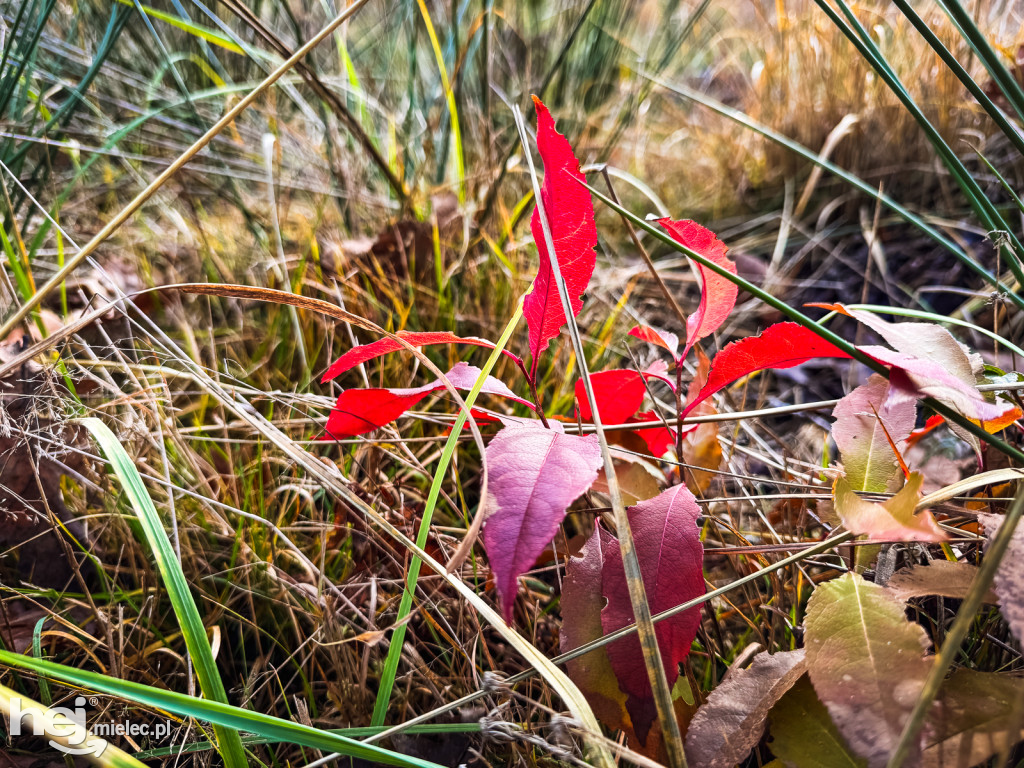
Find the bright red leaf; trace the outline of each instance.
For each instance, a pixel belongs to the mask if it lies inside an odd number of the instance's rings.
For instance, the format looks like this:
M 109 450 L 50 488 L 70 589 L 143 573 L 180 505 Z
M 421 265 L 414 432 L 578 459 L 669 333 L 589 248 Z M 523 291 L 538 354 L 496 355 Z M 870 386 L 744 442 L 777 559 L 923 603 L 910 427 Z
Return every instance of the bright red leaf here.
M 634 430 L 634 434 L 638 435 L 646 444 L 651 454 L 655 457 L 659 458 L 663 456 L 669 448 L 676 444 L 676 431 L 666 427 Z M 639 423 L 659 421 L 658 415 L 653 411 L 643 411 L 637 413 L 635 417 L 628 420 L 629 423 Z
M 553 118 L 545 106 L 534 96 L 537 115 L 537 142 L 545 172 L 541 193 L 561 274 L 566 284 L 574 317 L 582 307 L 581 295 L 585 292 L 596 263 L 597 234 L 590 194 L 582 184 L 585 180 L 571 146 L 564 136 L 556 131 Z M 529 328 L 529 347 L 531 355 L 530 376 L 535 378 L 540 354 L 546 349 L 550 340 L 558 336 L 566 321 L 550 261 L 539 211 L 535 208 L 531 222 L 531 229 L 539 254 L 539 269 L 530 294 L 525 298 L 523 308 Z
M 687 335 L 683 358 L 697 341 L 709 335 L 719 328 L 734 308 L 738 293 L 736 284 L 698 262 L 697 266 L 702 280 L 701 298 L 697 311 L 687 319 Z M 734 274 L 737 270 L 735 263 L 726 257 L 727 248 L 711 231 L 692 221 L 674 221 L 668 218 L 657 220 L 676 240 L 704 257 Z
M 645 379 L 656 378 L 672 385 L 671 381 L 664 375 L 666 365 L 655 363 L 645 372 L 626 369 L 616 369 L 590 374 L 591 385 L 602 423 L 607 425 L 657 421 L 659 417 L 652 411 L 637 413 L 646 394 Z M 635 434 L 642 438 L 654 456 L 661 457 L 675 441 L 675 432 L 665 427 L 660 429 L 636 430 Z M 592 421 L 593 416 L 581 377 L 576 381 L 575 393 L 581 420 Z
M 322 382 L 326 383 L 360 364 L 389 353 L 404 349 L 402 344 L 390 337 L 372 343 L 358 346 L 351 349 L 332 364 L 322 377 Z M 493 349 L 495 344 L 485 339 L 474 337 L 460 337 L 448 332 L 415 332 L 399 331 L 396 335 L 411 345 L 416 347 L 431 345 L 457 343 L 473 345 Z M 522 361 L 510 352 L 502 351 L 507 356 L 518 364 Z
M 701 510 L 686 485 L 680 484 L 627 510 L 651 613 L 657 613 L 704 594 L 703 551 L 696 522 Z M 621 690 L 628 695 L 627 706 L 637 735 L 643 742 L 655 715 L 655 706 L 642 651 L 638 638 L 634 635 L 609 644 L 607 653 Z M 619 542 L 609 533 L 601 528 L 603 559 L 602 592 L 607 602 L 601 614 L 602 629 L 607 634 L 635 622 L 628 591 Z M 700 608 L 695 608 L 656 624 L 656 634 L 669 685 L 673 685 L 678 677 L 678 665 L 687 656 L 700 625 Z
M 421 387 L 404 389 L 347 389 L 340 395 L 328 418 L 326 433 L 334 439 L 342 439 L 369 432 L 396 419 L 430 394 L 445 389 L 439 379 Z M 445 375 L 455 388 L 465 390 L 472 388 L 481 372 L 479 368 L 460 362 Z M 517 397 L 501 380 L 488 376 L 481 392 L 503 396 L 532 407 L 530 401 Z
M 533 566 L 538 557 L 552 540 L 570 504 L 587 490 L 596 478 L 603 460 L 597 436 L 568 435 L 533 425 L 508 425 L 487 445 L 486 456 L 489 469 L 488 492 L 482 541 L 490 561 L 503 614 L 507 622 L 511 620 L 518 577 Z
M 590 381 L 598 411 L 603 424 L 624 424 L 640 407 L 647 392 L 643 374 L 634 370 L 624 369 L 614 369 L 590 374 Z M 592 422 L 593 417 L 582 377 L 575 383 L 575 396 L 581 419 Z
M 637 325 L 629 331 L 629 335 L 656 345 L 665 349 L 672 355 L 673 359 L 677 359 L 679 339 L 677 335 L 673 333 L 652 327 Z
M 761 370 L 790 368 L 816 358 L 850 358 L 848 354 L 803 326 L 792 322 L 783 322 L 768 327 L 759 336 L 746 338 L 729 344 L 715 356 L 707 382 L 698 395 L 688 403 L 682 415 L 688 414 L 699 403 L 742 377 Z

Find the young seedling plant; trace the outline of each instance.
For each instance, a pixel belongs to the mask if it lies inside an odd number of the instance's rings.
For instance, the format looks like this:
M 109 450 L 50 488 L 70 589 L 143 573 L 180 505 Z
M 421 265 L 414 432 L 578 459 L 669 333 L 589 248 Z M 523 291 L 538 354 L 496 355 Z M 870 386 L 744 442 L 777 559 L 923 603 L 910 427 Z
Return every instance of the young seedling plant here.
M 876 547 L 860 547 L 855 570 L 817 586 L 807 608 L 801 649 L 755 656 L 749 668 L 732 672 L 693 714 L 691 685 L 679 673 L 700 631 L 705 585 L 698 499 L 723 461 L 716 425 L 705 417 L 717 413 L 711 397 L 760 371 L 793 367 L 817 358 L 851 359 L 869 366 L 875 373 L 836 404 L 832 434 L 841 458 L 832 469 L 835 520 L 846 532 L 831 541 L 945 543 L 949 532 L 927 508 L 937 500 L 1011 476 L 985 472 L 950 490 L 922 497 L 923 474 L 910 470 L 902 454 L 921 432 L 915 428 L 921 403 L 935 414 L 924 429 L 944 423 L 981 458 L 985 441 L 1020 461 L 1024 456 L 994 435 L 1016 424 L 1023 414 L 1008 394 L 978 389 L 983 379 L 1009 382 L 936 323 L 890 323 L 864 310 L 837 304 L 819 308 L 851 317 L 876 333 L 887 345 L 854 345 L 742 279 L 718 236 L 693 221 L 641 220 L 587 185 L 577 159 L 546 107 L 536 98 L 536 144 L 545 172 L 530 225 L 540 262 L 532 287 L 498 342 L 440 332 L 403 333 L 349 350 L 323 376 L 329 382 L 361 364 L 411 346 L 462 344 L 492 350 L 483 370 L 459 361 L 444 377 L 452 387 L 469 392 L 443 452 L 416 540 L 423 547 L 443 478 L 467 418 L 498 427 L 485 449 L 480 509 L 449 569 L 458 568 L 480 534 L 503 619 L 512 625 L 520 580 L 551 545 L 573 504 L 591 490 L 607 493 L 613 512 L 599 517 L 579 552 L 566 565 L 561 596 L 561 644 L 571 677 L 605 727 L 626 732 L 631 748 L 672 765 L 730 766 L 745 760 L 771 723 L 768 749 L 786 765 L 974 765 L 1020 741 L 1024 682 L 993 673 L 960 670 L 946 677 L 952 659 L 933 655 L 923 628 L 905 617 L 908 599 L 933 593 L 965 600 L 965 608 L 995 580 L 995 594 L 1019 640 L 1024 629 L 1020 557 L 995 570 L 1007 546 L 1024 555 L 1024 543 L 1012 535 L 1022 503 L 1014 503 L 1005 520 L 992 514 L 981 521 L 995 562 L 980 571 L 963 561 L 898 575 L 885 587 L 862 576 Z M 592 199 L 596 196 L 633 223 L 690 257 L 701 280 L 701 300 L 678 333 L 640 324 L 628 334 L 659 349 L 663 357 L 643 370 L 621 368 L 590 373 L 575 321 L 595 268 L 597 235 Z M 418 387 L 345 389 L 325 424 L 328 437 L 341 439 L 369 433 L 395 420 L 447 384 L 439 379 Z M 573 413 L 547 414 L 540 400 L 539 362 L 567 326 L 579 372 Z M 740 286 L 793 318 L 723 347 L 709 362 L 701 348 L 733 312 Z M 383 672 L 372 724 L 384 723 L 420 567 L 413 560 Z M 479 394 L 525 405 L 528 417 L 474 409 Z M 521 391 L 489 374 L 502 354 L 522 373 Z M 506 348 L 522 315 L 528 326 L 525 360 Z M 676 413 L 643 408 L 648 397 L 660 388 L 676 405 Z M 669 455 L 681 470 L 652 475 L 648 467 Z M 696 361 L 684 392 L 688 358 Z

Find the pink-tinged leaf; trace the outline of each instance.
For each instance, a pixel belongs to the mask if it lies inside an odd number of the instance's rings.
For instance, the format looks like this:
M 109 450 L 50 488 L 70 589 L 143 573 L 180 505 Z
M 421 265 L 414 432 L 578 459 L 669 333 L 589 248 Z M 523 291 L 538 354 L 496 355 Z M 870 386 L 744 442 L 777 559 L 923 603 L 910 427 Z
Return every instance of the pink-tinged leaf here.
M 321 381 L 325 383 L 363 363 L 376 358 L 405 348 L 402 344 L 390 337 L 368 344 L 354 347 L 333 363 L 324 374 Z M 493 349 L 495 344 L 485 339 L 474 337 L 460 337 L 448 332 L 415 332 L 399 331 L 396 335 L 412 346 L 418 347 L 431 345 L 460 343 Z M 520 358 L 503 349 L 504 354 L 518 364 L 522 364 Z
M 421 387 L 401 389 L 349 389 L 342 392 L 328 418 L 326 433 L 334 439 L 348 438 L 374 430 L 398 418 L 428 395 L 446 389 L 439 379 Z M 471 390 L 482 370 L 461 361 L 445 375 L 456 389 Z M 488 376 L 480 392 L 509 398 L 532 408 L 530 401 L 520 398 L 498 379 Z
M 629 331 L 629 335 L 656 345 L 665 349 L 672 355 L 673 359 L 677 359 L 679 339 L 676 334 L 649 326 L 645 326 L 637 325 Z
M 601 532 L 596 528 L 577 557 L 570 558 L 566 566 L 566 576 L 562 583 L 560 647 L 563 654 L 603 636 L 601 613 L 605 601 L 602 592 L 602 574 L 604 567 Z M 629 719 L 625 709 L 626 696 L 620 689 L 609 661 L 606 648 L 602 647 L 593 650 L 567 663 L 568 675 L 584 694 L 595 714 L 604 725 L 613 730 L 626 730 L 629 726 Z
M 982 361 L 979 355 L 970 355 L 948 330 L 936 324 L 913 322 L 890 323 L 870 312 L 850 309 L 841 304 L 814 304 L 819 307 L 843 313 L 870 327 L 898 352 L 929 360 L 940 365 L 957 378 L 969 385 L 975 384 L 975 374 L 981 371 Z
M 881 375 L 873 374 L 868 381 L 840 400 L 832 413 L 836 420 L 831 433 L 840 451 L 846 480 L 855 491 L 883 492 L 888 490 L 903 477 L 897 460 L 890 446 L 886 432 L 901 451 L 914 427 L 916 418 L 916 401 L 904 397 L 890 398 L 890 383 Z
M 886 765 L 920 694 L 933 662 L 924 654 L 930 643 L 921 625 L 906 620 L 904 604 L 893 599 L 883 587 L 866 581 L 859 575 L 848 573 L 816 587 L 808 603 L 805 624 L 805 641 L 807 669 L 815 691 L 830 713 L 837 729 L 855 753 L 866 759 L 869 768 L 881 768 Z M 906 765 L 917 764 L 921 744 L 914 744 Z
M 735 305 L 738 293 L 736 284 L 698 262 L 697 266 L 702 280 L 701 298 L 697 311 L 687 319 L 687 338 L 682 357 L 686 355 L 696 342 L 717 330 L 728 317 Z M 726 257 L 727 248 L 711 231 L 692 221 L 674 221 L 668 218 L 657 220 L 677 241 L 735 275 L 737 271 L 735 263 Z
M 704 594 L 703 551 L 696 523 L 700 510 L 693 496 L 685 485 L 680 484 L 627 510 L 647 597 L 652 613 L 657 613 Z M 639 641 L 635 635 L 607 645 L 609 658 L 621 688 L 628 696 L 627 706 L 637 735 L 643 743 L 655 715 L 655 705 Z M 607 602 L 600 616 L 604 632 L 609 633 L 633 623 L 634 617 L 618 540 L 602 529 L 602 545 L 605 563 L 602 580 L 602 591 Z M 656 634 L 670 688 L 679 676 L 678 665 L 687 656 L 700 625 L 700 609 L 696 608 L 657 623 Z
M 584 437 L 526 425 L 510 425 L 502 429 L 486 448 L 486 456 L 489 469 L 488 498 L 484 501 L 486 518 L 482 539 L 494 574 L 497 591 L 505 619 L 510 622 L 519 575 L 530 569 L 557 532 L 569 505 L 585 492 L 596 479 L 602 456 L 596 434 Z
M 690 400 L 683 412 L 684 417 L 701 402 L 744 376 L 760 370 L 790 368 L 816 358 L 849 358 L 850 355 L 803 326 L 792 322 L 783 322 L 768 327 L 759 336 L 746 338 L 729 344 L 714 357 L 707 383 L 696 397 Z
M 591 197 L 585 186 L 580 184 L 586 180 L 579 168 L 579 164 L 567 139 L 556 130 L 554 120 L 546 107 L 534 96 L 537 118 L 537 142 L 545 173 L 541 193 L 561 274 L 566 284 L 573 314 L 578 314 L 582 306 L 581 295 L 585 292 L 596 263 L 597 234 Z M 558 336 L 566 320 L 552 269 L 539 211 L 535 208 L 531 222 L 531 229 L 539 254 L 539 268 L 531 292 L 524 300 L 523 309 L 529 328 L 529 346 L 531 357 L 531 376 L 535 378 L 540 354 L 546 349 L 550 340 Z
M 772 653 L 760 652 L 747 669 L 730 670 L 728 674 L 709 696 L 691 721 L 686 733 L 686 752 L 688 763 L 696 768 L 730 768 L 743 762 L 762 737 L 769 712 L 806 671 L 805 650 Z
M 855 534 L 866 535 L 871 541 L 911 541 L 942 542 L 948 538 L 927 509 L 915 515 L 915 507 L 920 500 L 923 477 L 920 473 L 913 472 L 903 489 L 883 503 L 871 502 L 857 495 L 844 477 L 837 478 L 834 485 L 834 502 L 836 511 L 846 528 Z
M 983 422 L 999 420 L 1016 407 L 1009 403 L 989 402 L 974 385 L 963 382 L 937 363 L 877 346 L 863 346 L 858 349 L 877 361 L 890 367 L 890 382 L 893 392 L 892 397 L 896 397 L 898 393 L 904 397 L 914 398 L 931 397 L 949 406 L 968 419 Z
M 1019 525 L 1014 531 L 1008 548 L 1001 561 L 994 580 L 994 588 L 1002 614 L 1019 643 L 1024 643 L 1024 527 Z M 979 513 L 978 519 L 982 526 L 987 540 L 986 546 L 990 546 L 1004 521 L 1004 516 L 988 513 Z

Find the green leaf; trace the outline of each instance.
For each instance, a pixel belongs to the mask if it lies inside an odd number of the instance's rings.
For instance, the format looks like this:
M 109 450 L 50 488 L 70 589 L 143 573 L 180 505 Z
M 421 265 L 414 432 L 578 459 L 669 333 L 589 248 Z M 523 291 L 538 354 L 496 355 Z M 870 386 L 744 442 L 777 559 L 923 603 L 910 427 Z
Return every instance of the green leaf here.
M 805 639 L 809 675 L 816 692 L 829 711 L 837 728 L 855 753 L 866 759 L 868 767 L 884 766 L 899 741 L 901 732 L 923 688 L 932 662 L 924 656 L 929 642 L 922 627 L 906 620 L 904 605 L 894 600 L 882 587 L 866 581 L 857 574 L 848 574 L 818 586 L 809 600 L 805 625 Z
M 818 698 L 807 676 L 799 680 L 770 712 L 770 733 L 772 738 L 768 745 L 774 755 L 790 768 L 864 768 L 868 763 L 852 753 L 832 721 L 826 708 Z

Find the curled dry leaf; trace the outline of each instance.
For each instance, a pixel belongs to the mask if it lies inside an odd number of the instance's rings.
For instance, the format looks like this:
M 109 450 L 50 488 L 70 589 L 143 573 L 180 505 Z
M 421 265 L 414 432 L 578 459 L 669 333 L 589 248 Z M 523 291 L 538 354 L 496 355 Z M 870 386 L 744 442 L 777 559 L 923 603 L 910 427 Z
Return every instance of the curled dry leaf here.
M 596 263 L 597 234 L 591 197 L 583 183 L 585 179 L 568 140 L 557 131 L 551 114 L 541 101 L 534 96 L 537 118 L 537 145 L 545 168 L 541 193 L 561 274 L 566 284 L 573 315 L 578 314 L 582 306 L 581 295 L 585 292 Z M 566 320 L 551 266 L 552 255 L 548 252 L 539 210 L 535 208 L 531 222 L 531 229 L 539 254 L 539 269 L 530 293 L 524 300 L 523 309 L 529 328 L 529 347 L 531 355 L 530 376 L 535 378 L 540 354 L 546 349 L 551 339 L 557 337 Z
M 1019 643 L 1024 643 L 1024 528 L 1019 525 L 1013 534 L 1009 546 L 1002 559 L 995 576 L 994 587 L 1000 609 L 1011 630 Z M 988 544 L 992 542 L 1004 520 L 1003 516 L 989 513 L 979 513 L 978 519 L 983 528 Z
M 418 388 L 366 389 L 348 389 L 341 394 L 330 414 L 325 428 L 328 435 L 335 439 L 342 439 L 370 432 L 398 418 L 428 395 L 446 389 L 439 379 Z M 460 361 L 445 375 L 456 389 L 471 390 L 481 373 L 479 369 Z M 519 397 L 498 379 L 488 376 L 480 392 L 502 396 L 532 407 L 530 402 Z
M 847 482 L 853 490 L 876 492 L 892 490 L 902 477 L 897 459 L 893 453 L 886 432 L 900 450 L 913 429 L 916 417 L 916 400 L 901 397 L 891 398 L 889 382 L 881 375 L 873 374 L 868 381 L 840 400 L 833 412 L 835 419 L 832 435 L 839 449 Z
M 510 622 L 519 575 L 531 568 L 540 554 L 553 538 L 565 516 L 568 506 L 587 490 L 593 482 L 602 463 L 601 451 L 596 435 L 586 436 L 569 435 L 531 425 L 510 425 L 503 428 L 486 448 L 486 456 L 490 474 L 482 540 L 495 576 L 495 582 L 504 617 Z
M 899 740 L 901 732 L 919 696 L 932 663 L 925 655 L 929 642 L 922 627 L 907 620 L 904 605 L 891 597 L 884 588 L 866 581 L 857 574 L 849 573 L 816 587 L 808 604 L 805 628 L 808 672 L 816 693 L 827 708 L 837 728 L 855 754 L 864 758 L 870 768 L 885 766 Z M 918 759 L 920 745 L 915 745 L 909 765 Z
M 926 566 L 916 566 L 898 571 L 887 581 L 886 588 L 896 600 L 905 601 L 913 598 L 929 596 L 940 596 L 953 599 L 965 599 L 979 568 L 967 562 L 952 562 L 945 560 L 933 560 Z M 990 591 L 985 598 L 985 602 L 997 603 L 995 593 Z
M 882 503 L 868 501 L 859 497 L 844 477 L 838 477 L 834 484 L 834 507 L 842 522 L 849 531 L 866 536 L 873 541 L 916 541 L 941 542 L 947 538 L 928 509 L 915 515 L 916 505 L 921 498 L 922 474 L 915 472 L 910 475 L 905 486 L 895 495 Z
M 401 343 L 391 338 L 386 338 L 372 343 L 358 346 L 351 349 L 332 364 L 322 377 L 322 382 L 327 382 L 365 362 L 390 353 L 404 349 Z M 415 332 L 399 331 L 396 335 L 409 344 L 416 347 L 443 344 L 464 344 L 493 349 L 495 344 L 485 339 L 474 337 L 462 337 L 446 332 Z M 503 350 L 503 354 L 519 364 L 521 360 L 510 352 Z
M 696 523 L 700 510 L 692 493 L 682 483 L 627 510 L 651 613 L 657 613 L 704 594 L 703 551 Z M 634 635 L 608 645 L 608 656 L 621 689 L 628 696 L 627 707 L 637 736 L 643 744 L 656 712 L 643 653 L 638 638 Z M 634 623 L 634 613 L 628 590 L 619 541 L 601 528 L 604 563 L 602 579 L 602 592 L 607 602 L 601 614 L 602 628 L 606 634 Z M 678 665 L 687 656 L 700 624 L 700 611 L 697 607 L 656 624 L 656 635 L 669 686 L 673 685 L 678 677 Z
M 734 671 L 712 692 L 692 720 L 686 735 L 686 752 L 689 764 L 694 768 L 729 768 L 744 761 L 751 750 L 761 739 L 769 711 L 806 671 L 805 651 L 800 650 L 770 654 L 765 651 L 758 654 L 748 668 Z

